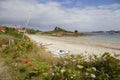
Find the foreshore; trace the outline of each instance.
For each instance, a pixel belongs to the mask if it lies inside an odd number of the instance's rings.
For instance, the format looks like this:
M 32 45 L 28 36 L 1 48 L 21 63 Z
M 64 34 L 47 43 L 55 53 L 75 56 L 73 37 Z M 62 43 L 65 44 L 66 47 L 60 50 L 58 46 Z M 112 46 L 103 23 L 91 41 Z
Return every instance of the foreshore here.
M 100 56 L 106 52 L 108 52 L 112 55 L 114 56 L 118 56 L 119 59 L 120 57 L 120 43 L 116 43 L 108 42 L 98 41 L 90 40 L 82 38 L 74 37 L 55 37 L 51 36 L 35 35 L 29 35 L 27 34 L 28 37 L 32 40 L 39 44 L 46 44 L 46 50 L 50 51 L 61 50 L 69 51 L 71 55 L 72 54 L 81 54 L 85 56 L 89 56 L 94 54 Z

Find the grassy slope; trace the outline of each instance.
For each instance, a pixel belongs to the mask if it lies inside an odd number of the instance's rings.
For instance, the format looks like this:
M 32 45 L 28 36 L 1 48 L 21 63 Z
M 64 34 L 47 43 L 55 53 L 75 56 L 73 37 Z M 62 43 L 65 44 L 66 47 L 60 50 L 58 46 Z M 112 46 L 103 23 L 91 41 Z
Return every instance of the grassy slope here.
M 57 27 L 59 28 L 52 30 L 54 31 L 42 32 L 41 34 L 55 36 L 89 36 L 93 34 L 85 34 L 77 32 L 77 33 L 70 31 L 68 31 L 64 29 Z
M 6 67 L 8 67 L 8 69 L 6 73 L 4 75 L 7 73 L 11 75 L 12 72 L 12 76 L 15 76 L 11 79 L 9 77 L 9 80 L 16 80 L 14 79 L 17 78 L 18 80 L 25 79 L 28 74 L 29 76 L 30 71 L 34 70 L 31 68 L 35 68 L 37 66 L 34 66 L 38 64 L 37 63 L 41 62 L 45 63 L 43 62 L 47 62 L 47 64 L 52 64 L 57 62 L 58 60 L 52 56 L 53 55 L 45 51 L 44 47 L 37 47 L 34 43 L 29 41 L 29 39 L 24 41 L 18 40 L 20 39 L 16 40 L 15 38 L 15 44 L 10 46 L 7 46 L 7 48 L 3 49 L 4 50 L 0 52 L 0 54 L 2 61 L 0 63 L 4 62 Z M 24 62 L 26 60 L 28 60 L 32 63 L 27 66 L 26 66 Z M 4 36 L 6 36 L 6 40 L 10 39 L 8 38 L 12 38 L 12 37 L 5 35 Z M 0 80 L 1 79 L 5 79 L 1 77 L 3 76 L 1 76 Z M 1 50 L 3 48 L 1 47 L 0 47 Z M 0 35 L 2 36 L 4 35 Z M 3 42 L 2 44 L 4 44 Z M 1 38 L 2 40 L 2 37 Z M 14 37 L 13 38 L 14 40 Z
M 0 39 L 5 38 L 9 38 L 7 39 L 13 38 L 15 37 L 8 35 L 4 34 L 0 34 Z
M 22 33 L 18 33 L 15 29 L 6 27 L 6 31 L 7 30 L 5 33 L 3 32 L 0 33 L 0 74 L 4 74 L 2 75 L 0 75 L 0 80 L 6 80 L 4 79 L 13 80 L 19 79 L 17 80 L 25 79 L 27 74 L 28 75 L 29 75 L 29 71 L 32 71 L 33 66 L 29 66 L 29 68 L 25 69 L 25 65 L 24 61 L 26 60 L 30 60 L 31 63 L 38 63 L 39 61 L 42 62 L 47 62 L 47 64 L 52 64 L 56 62 L 57 60 L 56 58 L 52 57 L 52 54 L 47 53 L 43 47 L 37 47 L 34 43 L 29 40 L 29 38 L 25 37 L 25 40 L 22 40 L 23 33 L 22 35 Z M 14 40 L 14 44 L 9 46 L 9 40 L 12 39 Z M 27 71 L 22 71 L 22 69 L 24 69 Z M 34 67 L 34 64 L 30 64 L 33 65 Z
M 10 70 L 9 66 L 4 62 L 6 61 L 2 56 L 3 52 L 2 52 L 5 48 L 5 47 L 1 45 L 6 45 L 8 43 L 8 39 L 11 39 L 15 37 L 3 34 L 0 34 L 0 80 L 12 80 L 13 79 L 12 74 L 10 71 Z

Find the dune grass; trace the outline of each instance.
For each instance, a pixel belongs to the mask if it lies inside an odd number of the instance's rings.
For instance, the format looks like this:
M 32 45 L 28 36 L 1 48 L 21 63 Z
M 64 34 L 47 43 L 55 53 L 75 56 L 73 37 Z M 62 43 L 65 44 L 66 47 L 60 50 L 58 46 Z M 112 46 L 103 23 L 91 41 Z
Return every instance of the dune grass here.
M 28 79 L 33 74 L 38 75 L 38 73 L 33 73 L 34 71 L 34 69 L 38 68 L 38 70 L 39 72 L 39 66 L 38 65 L 45 65 L 41 68 L 45 69 L 43 68 L 47 66 L 47 65 L 49 66 L 58 62 L 59 61 L 58 58 L 53 57 L 53 55 L 48 52 L 45 51 L 44 47 L 39 47 L 37 46 L 32 42 L 28 39 L 26 40 L 15 40 L 15 44 L 11 45 L 12 46 L 8 46 L 2 51 L 1 52 L 1 57 L 9 68 L 10 72 L 13 74 L 14 78 L 11 80 L 17 80 L 15 79 L 22 80 L 20 79 L 24 80 Z M 37 66 L 38 66 L 37 68 L 36 66 Z

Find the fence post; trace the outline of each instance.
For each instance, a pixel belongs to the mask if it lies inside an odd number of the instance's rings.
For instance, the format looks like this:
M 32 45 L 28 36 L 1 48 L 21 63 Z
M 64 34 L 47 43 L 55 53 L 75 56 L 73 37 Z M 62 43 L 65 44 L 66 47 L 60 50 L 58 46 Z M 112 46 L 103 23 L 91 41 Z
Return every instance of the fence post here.
M 9 39 L 9 46 L 14 44 L 14 39 Z

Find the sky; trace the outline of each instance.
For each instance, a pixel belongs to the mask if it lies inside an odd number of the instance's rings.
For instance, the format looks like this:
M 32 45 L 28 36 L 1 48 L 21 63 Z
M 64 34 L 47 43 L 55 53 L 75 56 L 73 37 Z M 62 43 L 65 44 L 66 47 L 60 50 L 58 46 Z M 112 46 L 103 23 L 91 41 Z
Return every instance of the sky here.
M 21 26 L 28 27 L 45 31 L 54 29 L 57 26 L 72 31 L 77 30 L 82 32 L 83 31 L 100 31 L 102 30 L 106 31 L 111 30 L 120 30 L 120 0 L 0 0 L 0 25 L 19 26 Z

